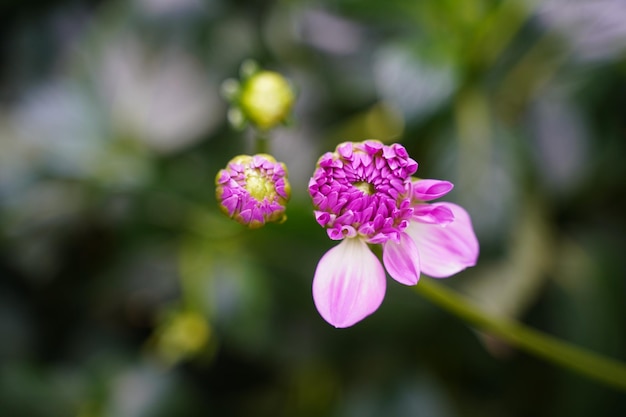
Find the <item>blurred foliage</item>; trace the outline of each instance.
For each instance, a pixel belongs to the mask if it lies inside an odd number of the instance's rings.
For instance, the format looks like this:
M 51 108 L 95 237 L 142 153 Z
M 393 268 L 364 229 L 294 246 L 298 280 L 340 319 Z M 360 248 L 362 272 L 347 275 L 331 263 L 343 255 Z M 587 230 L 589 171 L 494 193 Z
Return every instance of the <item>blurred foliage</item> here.
M 624 395 L 520 352 L 444 313 L 407 289 L 390 281 L 386 299 L 378 313 L 346 331 L 333 329 L 317 315 L 309 292 L 317 260 L 333 245 L 314 221 L 306 186 L 318 156 L 344 140 L 401 141 L 420 164 L 419 177 L 448 179 L 457 185 L 450 198 L 468 208 L 483 249 L 478 266 L 446 281 L 494 314 L 513 317 L 596 352 L 626 361 L 626 220 L 626 24 L 624 1 L 373 0 L 301 1 L 151 0 L 115 1 L 8 1 L 0 5 L 0 410 L 2 416 L 383 416 L 622 416 L 626 411 Z M 270 140 L 271 154 L 288 165 L 293 193 L 286 223 L 251 232 L 219 213 L 212 179 L 234 155 L 253 152 L 250 134 L 230 130 L 219 86 L 249 57 L 291 79 L 298 92 L 293 126 L 275 129 Z

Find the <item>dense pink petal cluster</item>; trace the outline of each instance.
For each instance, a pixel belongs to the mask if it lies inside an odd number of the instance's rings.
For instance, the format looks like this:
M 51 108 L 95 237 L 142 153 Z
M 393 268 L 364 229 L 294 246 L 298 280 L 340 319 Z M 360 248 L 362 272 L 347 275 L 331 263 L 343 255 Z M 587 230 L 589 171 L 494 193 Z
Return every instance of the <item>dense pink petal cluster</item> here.
M 262 227 L 266 222 L 281 222 L 286 219 L 285 206 L 290 197 L 290 187 L 287 177 L 287 170 L 285 165 L 276 161 L 271 155 L 263 154 L 258 154 L 253 156 L 241 155 L 234 158 L 229 162 L 226 168 L 219 171 L 216 177 L 216 196 L 221 209 L 227 215 L 240 223 L 252 228 Z
M 426 203 L 448 193 L 454 186 L 448 181 L 411 179 L 418 166 L 401 145 L 395 144 L 388 146 L 376 141 L 371 140 L 358 143 L 348 142 L 340 144 L 334 152 L 325 154 L 319 159 L 317 167 L 309 183 L 309 191 L 313 201 L 317 223 L 326 228 L 329 238 L 342 242 L 328 251 L 318 263 L 313 282 L 313 296 L 316 307 L 324 319 L 336 327 L 349 327 L 375 311 L 381 305 L 386 289 L 385 269 L 394 280 L 406 285 L 416 285 L 422 272 L 434 277 L 447 277 L 475 264 L 478 256 L 479 246 L 468 214 L 462 207 L 449 203 Z M 382 244 L 384 268 L 367 244 Z
M 309 191 L 312 197 L 317 221 L 321 226 L 325 227 L 330 238 L 334 240 L 340 240 L 346 237 L 362 236 L 369 243 L 382 243 L 392 238 L 397 240 L 401 231 L 407 227 L 411 215 L 410 202 L 410 177 L 417 169 L 417 163 L 409 157 L 404 147 L 397 144 L 388 147 L 377 141 L 368 141 L 361 143 L 347 142 L 339 145 L 334 153 L 327 153 L 320 158 L 317 169 L 309 183 Z

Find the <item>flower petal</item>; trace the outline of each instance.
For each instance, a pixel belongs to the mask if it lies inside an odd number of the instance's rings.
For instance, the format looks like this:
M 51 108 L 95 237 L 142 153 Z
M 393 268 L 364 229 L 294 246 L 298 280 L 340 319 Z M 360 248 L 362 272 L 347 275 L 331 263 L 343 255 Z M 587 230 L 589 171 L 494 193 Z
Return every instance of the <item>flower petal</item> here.
M 453 189 L 453 184 L 447 181 L 432 179 L 423 179 L 412 182 L 412 198 L 423 201 L 429 201 L 444 196 Z
M 313 296 L 316 307 L 322 317 L 333 326 L 341 328 L 351 326 L 374 312 L 382 303 L 386 289 L 385 272 L 377 257 L 371 252 L 366 243 L 357 238 L 346 238 L 338 245 L 330 250 L 321 258 L 316 269 L 313 284 Z
M 447 207 L 447 203 L 435 203 L 431 204 L 419 204 L 415 205 L 413 214 L 414 220 L 420 223 L 437 224 L 441 226 L 445 226 L 454 221 L 454 215 L 451 209 Z
M 440 203 L 450 209 L 454 215 L 454 221 L 446 225 L 429 224 L 412 221 L 406 231 L 416 244 L 419 251 L 421 271 L 430 276 L 440 278 L 447 277 L 457 273 L 466 268 L 475 265 L 479 254 L 479 244 L 474 232 L 470 217 L 462 207 L 451 203 Z
M 393 279 L 405 285 L 416 285 L 420 276 L 420 261 L 418 249 L 411 237 L 405 233 L 401 233 L 399 242 L 392 240 L 385 242 L 383 248 L 383 262 L 387 271 Z

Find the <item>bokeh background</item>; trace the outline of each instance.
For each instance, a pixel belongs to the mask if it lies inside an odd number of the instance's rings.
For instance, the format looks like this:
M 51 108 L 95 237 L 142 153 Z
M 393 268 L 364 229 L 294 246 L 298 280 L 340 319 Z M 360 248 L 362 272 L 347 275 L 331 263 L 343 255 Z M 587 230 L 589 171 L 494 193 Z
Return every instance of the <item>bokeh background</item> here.
M 0 411 L 2 417 L 305 416 L 370 417 L 381 416 L 625 416 L 624 394 L 520 351 L 472 328 L 409 289 L 390 280 L 386 299 L 377 313 L 350 329 L 336 330 L 319 318 L 311 299 L 311 282 L 317 261 L 333 244 L 314 220 L 306 186 L 318 157 L 341 141 L 371 138 L 402 142 L 420 165 L 419 176 L 453 181 L 457 187 L 446 199 L 464 205 L 472 216 L 481 247 L 479 265 L 443 282 L 495 316 L 513 318 L 598 353 L 626 361 L 626 2 L 622 0 L 408 0 L 262 1 L 194 0 L 68 1 L 4 0 L 0 5 Z M 289 167 L 293 193 L 286 223 L 250 231 L 224 217 L 216 208 L 214 176 L 236 154 L 253 152 L 251 133 L 232 130 L 225 119 L 228 105 L 219 95 L 222 80 L 237 76 L 241 62 L 249 58 L 288 77 L 299 91 L 293 126 L 272 132 L 272 153 Z

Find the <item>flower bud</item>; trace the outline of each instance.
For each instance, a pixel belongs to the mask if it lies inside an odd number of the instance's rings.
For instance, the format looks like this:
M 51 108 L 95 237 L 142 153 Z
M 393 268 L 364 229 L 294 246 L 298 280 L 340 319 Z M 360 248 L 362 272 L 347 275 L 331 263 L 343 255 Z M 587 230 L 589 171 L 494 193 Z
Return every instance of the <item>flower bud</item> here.
M 294 101 L 294 94 L 292 88 L 284 77 L 276 72 L 266 71 L 260 71 L 248 78 L 244 83 L 239 101 L 242 112 L 248 120 L 262 130 L 268 130 L 286 121 L 291 111 Z
M 221 209 L 224 213 L 238 222 L 251 228 L 259 228 L 267 222 L 277 222 L 281 223 L 286 220 L 285 209 L 286 204 L 290 197 L 290 185 L 287 179 L 287 169 L 284 163 L 277 162 L 270 154 L 258 154 L 253 156 L 245 155 L 240 155 L 232 159 L 228 164 L 226 168 L 219 171 L 216 177 L 216 196 Z
M 255 60 L 246 60 L 240 65 L 240 80 L 234 79 L 228 79 L 223 82 L 221 88 L 221 94 L 231 105 L 228 114 L 228 120 L 234 128 L 240 130 L 251 124 L 256 128 L 262 131 L 270 130 L 278 125 L 287 123 L 295 100 L 295 94 L 288 80 L 277 72 L 262 70 Z
M 157 352 L 162 359 L 169 364 L 174 364 L 182 360 L 187 359 L 199 354 L 202 350 L 206 348 L 211 338 L 211 328 L 205 317 L 196 312 L 188 311 L 176 311 L 169 315 L 158 327 L 153 340 L 156 344 L 156 348 Z

